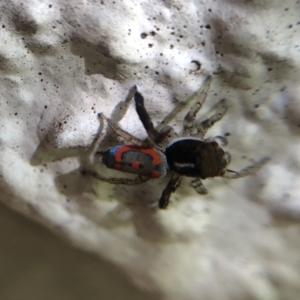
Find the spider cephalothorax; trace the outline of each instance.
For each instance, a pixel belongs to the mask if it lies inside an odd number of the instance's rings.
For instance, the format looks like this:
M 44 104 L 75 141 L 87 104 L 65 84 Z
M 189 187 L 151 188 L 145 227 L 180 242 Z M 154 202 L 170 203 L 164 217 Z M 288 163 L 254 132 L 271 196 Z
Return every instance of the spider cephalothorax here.
M 167 173 L 171 173 L 171 178 L 167 186 L 164 190 L 159 200 L 159 208 L 166 208 L 169 202 L 169 198 L 179 185 L 182 176 L 193 177 L 191 184 L 200 195 L 208 193 L 202 183 L 201 179 L 212 177 L 222 176 L 228 178 L 238 178 L 246 176 L 254 172 L 262 166 L 266 159 L 261 160 L 260 162 L 246 168 L 239 172 L 232 171 L 226 168 L 230 161 L 230 154 L 222 149 L 217 142 L 218 139 L 225 145 L 227 142 L 226 138 L 221 136 L 214 138 L 204 139 L 205 134 L 210 127 L 216 122 L 220 120 L 227 111 L 226 101 L 223 98 L 218 104 L 216 113 L 204 121 L 200 123 L 195 122 L 195 118 L 207 96 L 208 91 L 211 81 L 211 77 L 207 77 L 205 81 L 202 89 L 197 92 L 197 100 L 185 117 L 183 121 L 183 128 L 182 137 L 178 138 L 171 127 L 166 126 L 159 130 L 154 127 L 150 117 L 144 105 L 144 99 L 141 93 L 136 88 L 134 98 L 137 113 L 142 123 L 148 134 L 148 139 L 144 140 L 140 140 L 123 130 L 110 120 L 106 118 L 103 114 L 99 114 L 99 117 L 107 122 L 114 131 L 130 143 L 130 145 L 119 145 L 104 151 L 93 150 L 95 158 L 100 158 L 103 163 L 109 168 L 124 172 L 138 175 L 135 179 L 121 178 L 106 178 L 92 171 L 91 175 L 104 181 L 114 184 L 125 184 L 130 185 L 142 183 L 148 180 L 165 176 Z M 169 141 L 170 136 L 176 137 L 173 140 Z
M 202 179 L 224 175 L 226 166 L 227 167 L 229 154 L 225 153 L 223 149 L 219 147 L 218 143 L 214 141 L 210 142 L 203 141 L 195 138 L 184 138 L 173 141 L 166 149 L 165 152 L 170 169 L 178 174 L 189 177 L 198 177 Z

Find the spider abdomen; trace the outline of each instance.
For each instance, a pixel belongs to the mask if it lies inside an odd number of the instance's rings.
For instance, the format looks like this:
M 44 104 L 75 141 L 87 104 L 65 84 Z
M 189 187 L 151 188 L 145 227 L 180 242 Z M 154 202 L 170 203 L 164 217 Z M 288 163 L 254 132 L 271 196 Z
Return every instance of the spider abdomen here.
M 167 161 L 165 156 L 163 152 L 155 148 L 147 148 L 135 146 L 130 146 L 116 146 L 106 151 L 101 153 L 103 163 L 109 168 L 128 173 L 134 174 L 151 178 L 156 178 L 165 176 L 167 172 L 168 168 Z
M 191 177 L 197 177 L 203 179 L 210 177 L 222 176 L 227 163 L 225 158 L 223 149 L 215 142 L 206 142 L 200 139 L 192 138 L 183 138 L 176 140 L 167 147 L 165 152 L 170 169 L 181 175 Z

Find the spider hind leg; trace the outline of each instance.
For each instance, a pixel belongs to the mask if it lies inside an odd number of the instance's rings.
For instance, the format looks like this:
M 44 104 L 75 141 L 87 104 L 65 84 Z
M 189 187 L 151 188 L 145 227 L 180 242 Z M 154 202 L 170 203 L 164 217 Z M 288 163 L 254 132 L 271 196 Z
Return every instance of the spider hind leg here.
M 175 173 L 174 173 L 171 178 L 163 192 L 159 200 L 159 208 L 162 209 L 166 209 L 169 203 L 169 200 L 172 193 L 174 193 L 179 186 L 181 181 L 181 177 L 179 174 Z
M 130 178 L 119 178 L 109 177 L 105 177 L 96 172 L 88 171 L 81 171 L 82 175 L 89 176 L 90 176 L 99 180 L 112 184 L 131 185 L 137 185 L 145 182 L 150 180 L 151 178 L 144 177 L 140 176 L 136 176 L 136 177 L 132 179 Z
M 103 114 L 99 112 L 98 117 L 101 119 L 105 120 L 115 133 L 131 143 L 137 146 L 144 147 L 149 147 L 149 142 L 148 144 L 147 140 L 141 140 L 133 136 L 124 130 L 119 127 L 118 125 L 113 122 Z

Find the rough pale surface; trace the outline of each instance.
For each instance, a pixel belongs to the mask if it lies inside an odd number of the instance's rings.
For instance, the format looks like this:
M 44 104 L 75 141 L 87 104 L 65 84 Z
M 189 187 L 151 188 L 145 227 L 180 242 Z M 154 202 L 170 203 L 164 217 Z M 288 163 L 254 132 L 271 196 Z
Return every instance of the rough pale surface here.
M 299 247 L 300 191 L 299 167 L 300 163 L 299 45 L 300 37 L 300 4 L 295 1 L 135 1 L 21 1 L 1 1 L 0 8 L 1 73 L 0 126 L 0 173 L 2 198 L 10 207 L 43 224 L 76 246 L 99 255 L 126 271 L 136 285 L 154 292 L 166 299 L 265 299 L 299 299 L 300 273 Z M 98 112 L 103 112 L 139 138 L 145 135 L 128 95 L 130 88 L 137 83 L 145 96 L 147 107 L 156 125 L 180 102 L 184 101 L 199 88 L 207 74 L 213 74 L 213 83 L 201 115 L 204 120 L 211 112 L 214 105 L 222 98 L 226 97 L 230 107 L 225 117 L 208 132 L 207 137 L 230 133 L 228 149 L 232 155 L 231 169 L 238 170 L 267 155 L 272 159 L 255 175 L 234 181 L 215 179 L 204 182 L 210 194 L 200 197 L 186 182 L 172 197 L 172 202 L 167 211 L 157 211 L 155 204 L 167 180 L 158 180 L 132 187 L 114 186 L 81 175 L 80 171 L 86 161 L 84 154 L 99 129 Z M 179 128 L 184 112 L 183 110 L 171 124 Z M 105 170 L 102 165 L 97 170 Z

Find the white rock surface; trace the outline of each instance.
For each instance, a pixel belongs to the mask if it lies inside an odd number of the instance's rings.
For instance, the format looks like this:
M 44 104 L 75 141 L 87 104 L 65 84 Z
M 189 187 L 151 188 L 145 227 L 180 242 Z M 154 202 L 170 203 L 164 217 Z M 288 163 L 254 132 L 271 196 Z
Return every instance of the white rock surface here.
M 0 132 L 1 155 L 0 159 L 1 199 L 12 208 L 43 224 L 78 247 L 97 254 L 113 262 L 126 271 L 138 286 L 153 291 L 165 299 L 299 299 L 300 269 L 299 251 L 300 189 L 299 169 L 300 163 L 299 45 L 300 37 L 300 3 L 293 1 L 191 1 L 54 1 L 15 1 L 0 2 L 1 69 Z M 200 197 L 188 185 L 188 180 L 172 197 L 172 202 L 166 212 L 152 208 L 167 180 L 158 180 L 134 187 L 112 186 L 81 175 L 82 157 L 85 148 L 91 144 L 99 126 L 96 113 L 101 112 L 111 116 L 129 131 L 140 138 L 145 134 L 130 101 L 125 101 L 129 90 L 134 84 L 138 84 L 146 97 L 147 107 L 156 124 L 173 109 L 178 101 L 183 101 L 201 86 L 206 74 L 214 74 L 213 84 L 201 116 L 205 119 L 219 99 L 226 97 L 230 107 L 225 117 L 208 132 L 208 137 L 230 133 L 228 149 L 232 155 L 231 168 L 237 170 L 267 155 L 272 160 L 255 175 L 234 181 L 215 179 L 204 182 L 210 194 Z M 202 67 L 198 71 L 192 61 L 197 61 Z M 184 112 L 174 122 L 179 126 Z M 123 116 L 127 104 L 130 108 Z

